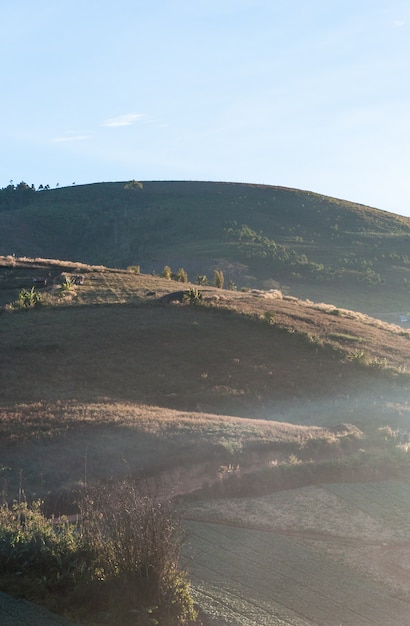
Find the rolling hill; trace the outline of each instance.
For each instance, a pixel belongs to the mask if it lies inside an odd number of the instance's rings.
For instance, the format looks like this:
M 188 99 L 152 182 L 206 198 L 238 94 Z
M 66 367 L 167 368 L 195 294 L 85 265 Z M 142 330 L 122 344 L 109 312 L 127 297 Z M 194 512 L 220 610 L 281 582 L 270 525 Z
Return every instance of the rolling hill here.
M 321 620 L 331 624 L 402 623 L 408 604 L 406 557 L 408 550 L 409 391 L 410 333 L 398 316 L 407 312 L 409 219 L 295 189 L 212 183 L 117 183 L 37 191 L 27 187 L 0 192 L 0 351 L 0 474 L 3 500 L 42 498 L 49 514 L 73 513 L 78 498 L 92 485 L 115 485 L 124 478 L 154 485 L 158 498 L 173 498 L 190 532 L 188 559 L 194 596 L 203 610 L 205 624 L 313 624 Z M 187 271 L 192 283 L 160 276 L 165 265 Z M 212 279 L 216 268 L 223 271 L 226 288 L 217 288 Z M 197 275 L 208 275 L 208 281 L 198 286 Z
M 68 262 L 1 257 L 0 261 L 0 345 L 2 460 L 4 467 L 14 467 L 14 489 L 19 478 L 17 467 L 22 468 L 34 490 L 43 481 L 55 489 L 80 481 L 86 456 L 90 475 L 100 476 L 130 468 L 152 471 L 182 462 L 193 466 L 211 457 L 226 463 L 226 452 L 274 441 L 279 423 L 301 424 L 306 428 L 328 427 L 347 421 L 373 428 L 387 423 L 403 429 L 409 423 L 410 409 L 408 405 L 410 340 L 408 331 L 357 312 L 302 300 L 273 291 L 233 291 L 207 286 L 201 288 L 202 299 L 195 304 L 164 302 L 164 295 L 180 292 L 181 283 L 151 275 Z M 21 289 L 30 293 L 34 278 L 47 280 L 46 286 L 35 290 L 41 297 L 40 306 L 24 308 L 16 297 Z M 81 273 L 80 284 L 68 281 Z M 184 284 L 187 294 L 196 285 Z
M 208 411 L 239 415 L 278 416 L 277 403 L 304 404 L 306 414 L 303 421 L 308 421 L 307 403 L 329 399 L 333 402 L 364 394 L 377 380 L 378 390 L 407 382 L 406 370 L 410 357 L 410 334 L 404 329 L 364 315 L 330 305 L 303 301 L 275 290 L 234 291 L 207 286 L 200 288 L 201 301 L 191 306 L 181 305 L 162 304 L 164 294 L 180 294 L 181 286 L 188 292 L 196 286 L 130 271 L 42 260 L 24 260 L 3 257 L 0 278 L 0 304 L 4 305 L 2 319 L 3 384 L 0 393 L 1 399 L 26 401 L 56 398 L 95 400 L 105 396 L 127 401 L 193 410 L 199 406 Z M 38 291 L 43 306 L 30 310 L 12 310 L 19 289 L 29 290 L 38 275 L 49 282 Z M 70 284 L 64 289 L 67 279 L 81 271 L 81 285 Z
M 264 289 L 279 288 L 285 293 L 360 311 L 394 322 L 409 311 L 410 258 L 408 254 L 410 237 L 410 219 L 368 207 L 310 192 L 271 186 L 202 182 L 151 182 L 103 183 L 35 191 L 28 186 L 0 190 L 0 254 L 61 259 L 121 268 L 139 264 L 143 273 L 161 273 L 166 264 L 174 271 L 184 267 L 193 283 L 198 275 L 207 276 L 212 283 L 214 269 L 223 270 L 226 285 Z

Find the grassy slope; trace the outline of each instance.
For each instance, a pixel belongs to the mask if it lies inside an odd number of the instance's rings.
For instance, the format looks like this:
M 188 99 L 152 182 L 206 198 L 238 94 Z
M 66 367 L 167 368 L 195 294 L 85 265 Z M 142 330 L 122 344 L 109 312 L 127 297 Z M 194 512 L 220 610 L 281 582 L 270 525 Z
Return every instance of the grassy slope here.
M 19 286 L 30 287 L 33 275 L 56 277 L 70 269 L 84 273 L 84 284 L 59 300 L 50 286 L 44 295 L 50 306 L 22 312 L 3 310 L 0 319 L 0 358 L 1 454 L 3 475 L 12 493 L 18 487 L 20 469 L 30 490 L 68 488 L 86 477 L 107 478 L 122 472 L 200 464 L 213 459 L 212 471 L 234 451 L 286 439 L 281 429 L 285 428 L 289 441 L 294 435 L 292 426 L 282 426 L 271 420 L 310 424 L 328 424 L 340 421 L 399 422 L 408 418 L 407 377 L 402 373 L 410 355 L 410 338 L 403 330 L 352 312 L 290 299 L 268 299 L 260 294 L 204 289 L 205 302 L 202 306 L 158 305 L 158 297 L 182 286 L 176 282 L 130 272 L 48 262 L 3 259 L 0 286 L 2 302 L 13 300 Z M 296 431 L 299 438 L 316 436 L 314 430 Z
M 84 273 L 85 282 L 61 299 L 54 295 L 52 284 L 43 295 L 53 305 L 28 312 L 5 313 L 2 317 L 2 336 L 3 383 L 0 393 L 3 401 L 25 401 L 57 398 L 94 400 L 105 396 L 122 400 L 193 410 L 198 406 L 213 411 L 243 414 L 272 415 L 274 403 L 281 401 L 306 401 L 354 393 L 374 380 L 391 384 L 392 379 L 400 380 L 400 374 L 393 375 L 388 368 L 405 371 L 410 355 L 410 335 L 404 330 L 349 311 L 292 299 L 270 299 L 257 292 L 244 293 L 204 288 L 203 293 L 205 301 L 202 306 L 159 306 L 158 299 L 162 294 L 181 288 L 181 283 L 127 272 L 95 268 Z M 0 287 L 4 299 L 12 294 L 12 285 L 31 285 L 31 275 L 59 274 L 52 266 L 29 263 L 25 267 L 11 266 L 4 269 Z
M 360 205 L 307 192 L 277 187 L 221 183 L 169 182 L 145 182 L 142 190 L 126 190 L 123 183 L 102 183 L 35 193 L 31 203 L 21 209 L 0 211 L 0 253 L 70 259 L 119 267 L 140 263 L 143 272 L 160 271 L 166 263 L 176 270 L 183 265 L 193 279 L 198 273 L 210 276 L 216 266 L 224 270 L 226 278 L 240 285 L 257 286 L 279 283 L 296 295 L 381 315 L 407 311 L 410 268 L 407 256 L 410 232 L 410 219 Z M 308 263 L 277 263 L 265 243 L 273 240 L 294 255 L 304 256 Z M 244 224 L 264 237 L 263 241 L 241 240 L 227 234 L 228 227 L 239 228 Z M 383 282 L 371 285 L 374 278 Z

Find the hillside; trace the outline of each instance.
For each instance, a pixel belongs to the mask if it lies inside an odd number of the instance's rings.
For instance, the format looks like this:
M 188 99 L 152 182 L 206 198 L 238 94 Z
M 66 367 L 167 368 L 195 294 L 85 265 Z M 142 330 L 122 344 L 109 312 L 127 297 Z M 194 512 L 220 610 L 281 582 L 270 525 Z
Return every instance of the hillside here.
M 234 284 L 238 287 L 279 288 L 285 293 L 364 312 L 396 323 L 409 309 L 410 260 L 408 254 L 410 238 L 410 219 L 371 208 L 305 191 L 269 186 L 222 183 L 188 182 L 144 182 L 143 184 L 105 183 L 37 191 L 26 187 L 0 190 L 0 254 L 62 259 L 122 268 L 138 264 L 144 273 L 161 273 L 166 264 L 176 271 L 183 266 L 193 283 L 198 275 L 206 275 L 212 283 L 216 267 L 224 272 L 226 285 Z
M 129 270 L 66 261 L 0 256 L 0 474 L 3 499 L 40 497 L 48 514 L 74 513 L 79 498 L 93 485 L 115 486 L 124 477 L 150 488 L 158 499 L 172 498 L 190 534 L 186 554 L 193 594 L 204 614 L 204 624 L 314 624 L 321 620 L 330 624 L 384 624 L 386 614 L 394 624 L 401 624 L 409 603 L 401 581 L 404 558 L 395 566 L 399 550 L 408 552 L 408 497 L 409 443 L 402 437 L 410 422 L 409 389 L 410 333 L 405 329 L 339 306 L 295 298 L 276 290 L 231 290 L 191 284 Z M 368 481 L 390 481 L 373 488 Z
M 152 469 L 152 454 L 166 464 L 181 444 L 179 432 L 174 448 L 167 438 L 167 454 L 162 446 L 164 426 L 151 426 L 172 411 L 177 412 L 170 422 L 188 419 L 191 432 L 182 447 L 190 457 L 203 439 L 195 425 L 204 424 L 204 416 L 212 416 L 211 421 L 227 420 L 216 429 L 216 444 L 224 449 L 237 447 L 228 420 L 249 420 L 328 426 L 343 421 L 359 423 L 361 427 L 389 424 L 406 427 L 409 417 L 407 368 L 410 356 L 410 334 L 405 330 L 352 311 L 258 290 L 243 292 L 204 287 L 199 304 L 162 304 L 160 298 L 181 288 L 181 283 L 128 271 L 54 261 L 2 258 L 0 266 L 0 302 L 3 306 L 1 316 L 0 355 L 2 423 L 3 462 L 6 466 L 12 442 L 25 441 L 31 452 L 18 448 L 19 463 L 26 463 L 33 453 L 32 441 L 55 443 L 79 449 L 66 467 L 81 468 L 90 436 L 98 459 L 101 454 L 110 456 L 109 471 L 125 457 Z M 43 304 L 35 309 L 13 310 L 9 303 L 15 302 L 19 289 L 30 290 L 34 277 L 48 278 L 47 286 L 38 290 Z M 135 419 L 139 423 L 151 424 L 142 440 L 145 453 L 140 457 L 141 435 L 119 444 Z M 83 283 L 61 290 L 69 277 L 81 273 Z M 209 445 L 209 426 L 204 426 Z
M 6 305 L 2 316 L 1 351 L 3 384 L 0 393 L 2 401 L 40 401 L 44 399 L 65 399 L 98 400 L 104 396 L 119 400 L 183 409 L 268 418 L 281 415 L 281 406 L 304 407 L 303 422 L 317 420 L 322 411 L 317 403 L 366 402 L 407 381 L 406 370 L 410 356 L 410 334 L 403 329 L 351 311 L 285 296 L 276 291 L 251 290 L 243 292 L 201 287 L 202 300 L 195 306 L 161 305 L 160 300 L 164 294 L 191 287 L 174 281 L 128 271 L 47 261 L 21 261 L 4 257 L 0 277 L 0 305 L 12 302 L 21 288 L 30 289 L 34 276 L 48 277 L 48 286 L 39 290 L 44 306 L 32 311 L 10 311 Z M 84 281 L 61 292 L 60 283 L 80 270 Z

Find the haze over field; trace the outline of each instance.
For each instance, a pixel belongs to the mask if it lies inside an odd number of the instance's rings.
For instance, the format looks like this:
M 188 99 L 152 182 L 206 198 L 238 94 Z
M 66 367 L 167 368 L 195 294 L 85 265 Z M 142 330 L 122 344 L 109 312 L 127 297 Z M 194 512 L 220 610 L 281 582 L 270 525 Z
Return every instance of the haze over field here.
M 3 497 L 42 497 L 47 515 L 73 514 L 89 489 L 108 490 L 97 519 L 103 519 L 109 502 L 115 502 L 115 518 L 130 509 L 112 496 L 121 489 L 154 487 L 159 500 L 171 498 L 190 533 L 184 554 L 195 599 L 204 615 L 194 626 L 271 626 L 275 624 L 345 626 L 402 626 L 408 614 L 410 537 L 409 528 L 409 375 L 410 334 L 405 329 L 356 312 L 284 295 L 278 290 L 231 290 L 209 285 L 180 284 L 174 279 L 140 273 L 136 267 L 121 270 L 78 263 L 9 257 L 0 257 L 0 451 Z M 3 504 L 2 554 L 23 555 L 24 576 L 11 557 L 3 559 L 13 570 L 0 572 L 1 589 L 34 599 L 85 624 L 128 624 L 115 613 L 136 605 L 125 600 L 122 582 L 133 581 L 135 557 L 120 584 L 121 603 L 110 593 L 110 574 L 106 568 L 103 606 L 83 599 L 85 578 L 50 587 L 54 578 L 38 577 L 40 554 L 27 560 L 26 545 L 38 545 L 27 536 L 19 553 L 4 531 L 5 508 Z M 138 528 L 137 544 L 146 546 L 146 534 Z M 159 621 L 174 626 L 188 625 L 188 621 Z M 59 195 L 62 190 L 40 192 L 39 196 Z M 121 534 L 121 549 L 130 547 Z M 13 613 L 3 600 L 1 610 Z M 12 511 L 13 528 L 19 517 Z
M 410 598 L 410 177 L 410 88 L 408 79 L 410 3 L 403 0 L 153 0 L 88 0 L 21 0 L 3 3 L 0 24 L 2 83 L 0 146 L 0 623 L 35 623 L 36 617 L 21 617 L 24 606 L 6 594 L 38 603 L 76 623 L 144 626 L 151 622 L 171 626 L 341 626 L 402 626 L 407 623 Z M 49 623 L 67 623 L 52 614 Z
M 257 0 L 157 1 L 150 4 L 128 0 L 93 2 L 39 0 L 3 3 L 0 36 L 3 81 L 0 171 L 0 187 L 6 186 L 10 180 L 54 186 L 118 180 L 217 180 L 279 185 L 308 190 L 402 214 L 410 215 L 408 166 L 409 158 L 409 85 L 406 79 L 410 42 L 410 5 L 400 0 L 351 1 Z

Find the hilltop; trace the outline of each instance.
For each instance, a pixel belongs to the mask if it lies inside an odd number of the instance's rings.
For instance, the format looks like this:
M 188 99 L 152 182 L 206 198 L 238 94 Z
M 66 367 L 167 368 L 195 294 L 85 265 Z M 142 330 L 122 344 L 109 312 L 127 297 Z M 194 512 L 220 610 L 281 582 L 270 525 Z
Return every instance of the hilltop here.
M 408 254 L 410 238 L 410 219 L 361 205 L 306 191 L 272 186 L 203 182 L 132 182 L 102 183 L 36 191 L 27 186 L 0 190 L 0 254 L 60 259 L 121 268 L 138 265 L 143 273 L 161 273 L 166 264 L 176 271 L 183 267 L 193 283 L 198 275 L 205 276 L 212 282 L 214 270 L 219 269 L 224 272 L 226 286 L 268 289 L 277 288 L 286 294 L 319 302 L 331 302 L 340 307 L 360 311 L 396 323 L 409 309 L 410 260 Z

